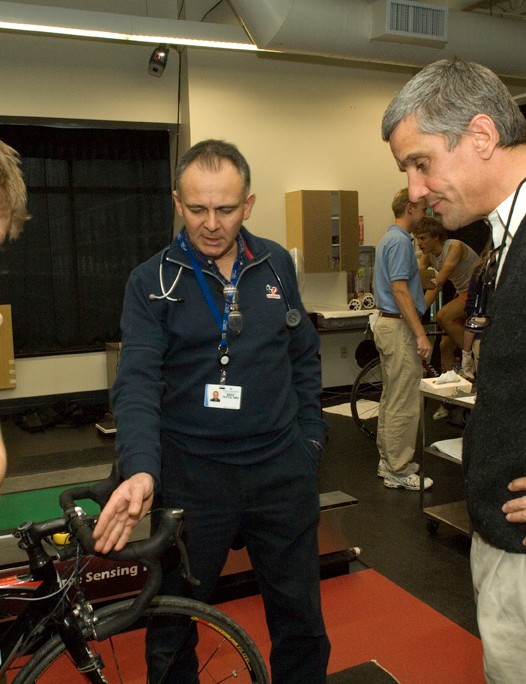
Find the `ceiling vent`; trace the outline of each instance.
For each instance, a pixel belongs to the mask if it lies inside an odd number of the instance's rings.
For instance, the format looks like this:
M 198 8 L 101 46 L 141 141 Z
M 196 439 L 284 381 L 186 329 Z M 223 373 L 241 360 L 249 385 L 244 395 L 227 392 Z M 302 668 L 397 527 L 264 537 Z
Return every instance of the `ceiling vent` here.
M 411 44 L 429 47 L 443 48 L 448 41 L 447 30 L 448 9 L 445 7 L 406 1 L 388 0 L 378 0 L 370 4 L 372 20 L 370 38 L 376 40 Z

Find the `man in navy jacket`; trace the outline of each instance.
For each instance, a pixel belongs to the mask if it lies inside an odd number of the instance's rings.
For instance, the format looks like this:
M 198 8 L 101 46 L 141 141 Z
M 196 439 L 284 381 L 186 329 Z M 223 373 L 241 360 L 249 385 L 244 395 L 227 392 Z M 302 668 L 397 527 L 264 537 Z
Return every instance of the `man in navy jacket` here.
M 133 270 L 127 286 L 122 317 L 122 348 L 113 396 L 119 458 L 125 480 L 110 499 L 96 526 L 97 548 L 103 552 L 123 547 L 134 525 L 149 511 L 155 494 L 159 505 L 184 508 L 190 567 L 202 584 L 192 592 L 197 599 L 208 600 L 224 565 L 230 547 L 239 533 L 246 545 L 264 601 L 272 644 L 271 663 L 273 684 L 325 684 L 329 647 L 320 607 L 317 525 L 319 514 L 317 474 L 326 428 L 320 409 L 321 384 L 317 334 L 300 301 L 292 259 L 279 244 L 253 236 L 241 224 L 249 217 L 256 197 L 250 193 L 249 165 L 234 145 L 210 139 L 192 147 L 177 165 L 174 197 L 176 208 L 186 223 L 169 248 Z M 167 681 L 196 682 L 192 653 L 171 668 L 171 656 L 185 636 L 180 628 L 153 627 L 148 630 L 147 647 L 150 681 L 157 682 L 168 672 Z M 160 593 L 177 594 L 183 590 L 181 579 L 167 561 Z M 216 391 L 219 402 L 209 401 Z

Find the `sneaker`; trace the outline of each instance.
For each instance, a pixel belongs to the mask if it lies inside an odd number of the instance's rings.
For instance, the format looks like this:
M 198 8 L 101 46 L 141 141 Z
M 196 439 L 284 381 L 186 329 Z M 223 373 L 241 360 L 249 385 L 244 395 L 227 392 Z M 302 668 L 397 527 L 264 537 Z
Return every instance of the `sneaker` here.
M 398 489 L 402 488 L 407 490 L 418 491 L 420 490 L 420 476 L 416 474 L 403 475 L 394 473 L 390 473 L 387 477 L 384 478 L 384 486 L 390 488 Z M 425 491 L 433 485 L 433 480 L 428 477 L 424 477 L 423 487 Z
M 447 409 L 444 405 L 440 405 L 433 414 L 432 418 L 436 421 L 444 419 L 448 417 L 449 413 Z
M 392 471 L 389 469 L 388 464 L 386 459 L 380 458 L 378 465 L 377 472 L 378 477 L 384 478 L 391 474 Z M 418 463 L 411 462 L 406 465 L 404 469 L 405 472 L 410 474 L 417 473 L 420 467 Z
M 458 375 L 463 378 L 471 382 L 473 382 L 475 378 L 475 374 L 469 368 L 463 369 L 465 368 L 460 368 L 458 372 Z

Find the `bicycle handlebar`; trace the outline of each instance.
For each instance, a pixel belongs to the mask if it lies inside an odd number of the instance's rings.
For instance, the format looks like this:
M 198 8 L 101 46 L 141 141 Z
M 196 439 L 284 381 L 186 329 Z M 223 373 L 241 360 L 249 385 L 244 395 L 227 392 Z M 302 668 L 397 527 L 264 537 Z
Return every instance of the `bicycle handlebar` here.
M 198 580 L 193 577 L 190 570 L 186 548 L 182 538 L 184 513 L 182 509 L 160 509 L 159 523 L 155 532 L 150 538 L 144 540 L 128 542 L 121 551 L 112 551 L 105 555 L 95 552 L 92 527 L 93 516 L 87 516 L 76 505 L 77 499 L 91 499 L 103 507 L 107 502 L 111 494 L 121 481 L 117 462 L 114 462 L 109 478 L 94 484 L 82 485 L 63 491 L 58 498 L 71 532 L 78 541 L 85 553 L 115 560 L 132 560 L 142 563 L 148 570 L 145 585 L 130 607 L 103 625 L 94 625 L 93 630 L 97 639 L 102 640 L 128 627 L 142 615 L 148 604 L 158 591 L 162 577 L 160 558 L 165 549 L 172 545 L 176 546 L 181 556 L 183 576 L 191 583 L 199 584 Z
M 112 469 L 107 479 L 93 483 L 82 484 L 64 491 L 59 495 L 59 501 L 61 508 L 65 511 L 67 507 L 75 506 L 75 501 L 79 499 L 90 499 L 96 502 L 102 509 L 109 499 L 112 493 L 122 481 L 119 470 L 118 462 L 114 461 L 112 465 Z

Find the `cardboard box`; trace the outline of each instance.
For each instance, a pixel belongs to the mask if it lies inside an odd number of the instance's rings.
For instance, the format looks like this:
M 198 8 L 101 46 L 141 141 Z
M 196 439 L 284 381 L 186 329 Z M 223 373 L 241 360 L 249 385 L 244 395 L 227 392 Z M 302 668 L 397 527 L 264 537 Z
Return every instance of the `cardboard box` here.
M 15 363 L 12 324 L 11 305 L 0 305 L 0 315 L 1 319 L 0 328 L 0 389 L 12 389 L 16 388 L 16 370 Z
M 459 390 L 469 393 L 472 391 L 472 383 L 462 377 L 458 381 L 447 383 L 436 384 L 436 378 L 425 378 L 420 381 L 420 390 L 433 393 L 439 396 L 447 397 L 452 396 Z

